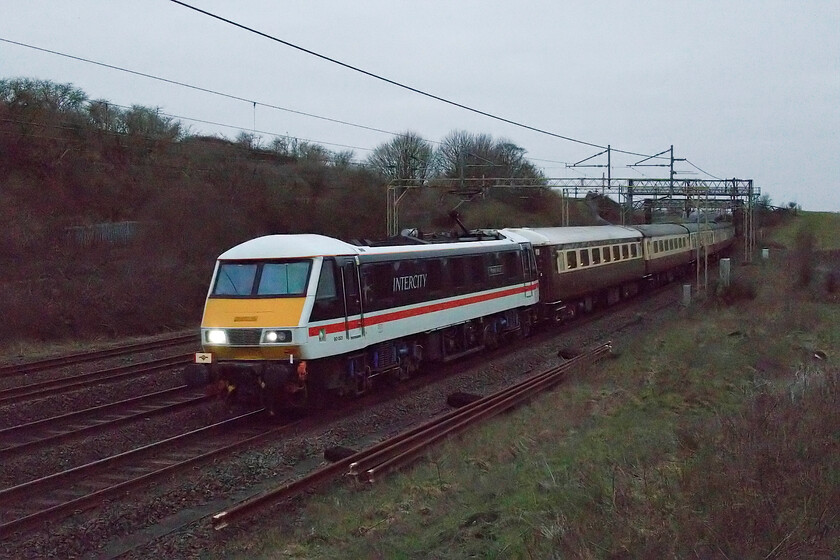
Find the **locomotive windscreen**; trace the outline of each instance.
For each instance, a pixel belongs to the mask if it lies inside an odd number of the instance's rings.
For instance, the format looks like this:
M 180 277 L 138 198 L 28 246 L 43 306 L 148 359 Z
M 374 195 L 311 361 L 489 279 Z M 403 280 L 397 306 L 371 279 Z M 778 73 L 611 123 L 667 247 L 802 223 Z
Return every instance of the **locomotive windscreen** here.
M 229 297 L 234 296 L 245 297 L 254 296 L 271 297 L 304 295 L 311 266 L 311 260 L 300 260 L 279 262 L 273 261 L 221 262 L 212 295 L 219 297 Z

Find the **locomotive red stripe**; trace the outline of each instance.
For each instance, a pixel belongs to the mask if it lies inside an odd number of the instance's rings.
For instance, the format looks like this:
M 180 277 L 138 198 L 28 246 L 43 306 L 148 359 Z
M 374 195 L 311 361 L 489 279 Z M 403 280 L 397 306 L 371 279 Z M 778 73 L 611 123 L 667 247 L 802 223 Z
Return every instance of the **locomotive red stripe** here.
M 432 304 L 373 316 L 366 316 L 364 322 L 366 328 L 374 325 L 403 319 L 492 300 L 535 290 L 539 284 L 535 282 L 523 286 L 519 286 L 496 292 L 472 296 L 452 301 Z M 326 325 L 309 327 L 309 337 L 317 337 L 322 328 L 328 334 L 345 331 L 345 321 Z M 361 327 L 361 319 L 350 320 L 347 328 L 354 329 Z

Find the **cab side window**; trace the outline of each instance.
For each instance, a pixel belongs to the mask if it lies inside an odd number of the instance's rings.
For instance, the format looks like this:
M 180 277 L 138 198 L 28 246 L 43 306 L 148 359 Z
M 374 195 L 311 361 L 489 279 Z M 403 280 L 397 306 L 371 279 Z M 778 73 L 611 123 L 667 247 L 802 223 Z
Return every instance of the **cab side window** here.
M 340 283 L 335 281 L 337 277 L 336 270 L 336 262 L 332 259 L 325 259 L 323 263 L 318 283 L 315 300 L 311 316 L 311 321 L 315 321 L 344 317 L 343 296 Z

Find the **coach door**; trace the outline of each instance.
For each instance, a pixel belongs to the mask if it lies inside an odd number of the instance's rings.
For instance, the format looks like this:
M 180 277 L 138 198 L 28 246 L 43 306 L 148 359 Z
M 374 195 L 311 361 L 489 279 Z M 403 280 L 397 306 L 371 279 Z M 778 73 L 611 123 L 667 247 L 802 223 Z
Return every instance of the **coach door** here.
M 341 268 L 342 284 L 344 289 L 345 301 L 345 323 L 346 333 L 349 340 L 360 338 L 364 335 L 364 318 L 359 283 L 358 265 L 352 261 L 347 261 L 342 264 Z

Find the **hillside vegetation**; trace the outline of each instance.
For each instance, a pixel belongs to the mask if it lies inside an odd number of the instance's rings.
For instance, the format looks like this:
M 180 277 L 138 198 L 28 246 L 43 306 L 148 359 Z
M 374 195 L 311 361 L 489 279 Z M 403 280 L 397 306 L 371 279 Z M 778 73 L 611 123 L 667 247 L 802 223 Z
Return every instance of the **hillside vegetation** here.
M 464 146 L 505 163 L 507 173 L 525 176 L 538 187 L 541 178 L 516 146 L 481 135 L 451 134 L 438 155 L 412 135 L 401 136 L 377 150 L 367 166 L 352 164 L 352 154 L 331 152 L 320 146 L 280 137 L 266 147 L 244 132 L 236 140 L 192 135 L 182 124 L 157 110 L 138 106 L 123 108 L 101 100 L 89 101 L 86 94 L 71 85 L 20 79 L 0 81 L 0 221 L 5 226 L 0 241 L 0 331 L 4 346 L 19 341 L 54 341 L 156 334 L 166 330 L 197 327 L 215 257 L 232 245 L 256 236 L 274 233 L 319 233 L 346 239 L 383 238 L 386 232 L 386 190 L 390 180 L 388 158 L 407 154 L 406 139 L 421 147 L 430 164 L 407 183 L 423 185 L 458 174 L 452 166 Z M 517 225 L 560 225 L 559 199 L 551 190 L 536 188 L 524 193 L 509 189 L 485 196 L 467 206 L 465 220 L 470 227 L 499 227 Z M 453 228 L 448 212 L 463 202 L 460 197 L 432 188 L 413 191 L 401 204 L 401 224 L 431 230 Z M 570 213 L 574 223 L 588 223 L 592 218 L 573 207 Z M 470 166 L 470 174 L 487 172 Z

